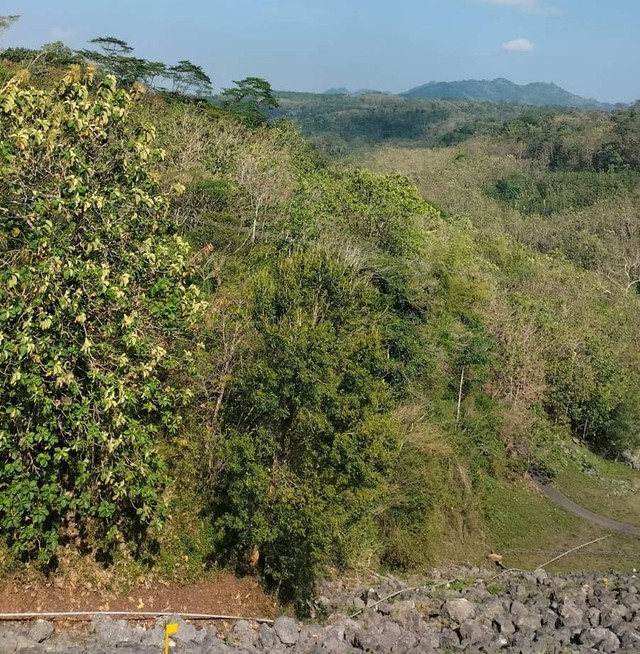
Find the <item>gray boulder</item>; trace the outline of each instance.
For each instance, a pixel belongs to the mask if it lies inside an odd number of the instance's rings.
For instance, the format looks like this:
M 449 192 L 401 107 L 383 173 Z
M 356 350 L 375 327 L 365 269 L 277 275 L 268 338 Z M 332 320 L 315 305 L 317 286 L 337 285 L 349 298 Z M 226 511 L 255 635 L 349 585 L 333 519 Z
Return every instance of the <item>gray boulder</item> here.
M 624 652 L 640 652 L 640 632 L 634 629 L 624 630 L 624 632 L 618 636 L 622 647 Z
M 234 625 L 226 636 L 226 644 L 231 647 L 238 648 L 247 648 L 251 647 L 256 637 L 256 635 L 250 623 L 245 620 L 240 620 Z
M 458 624 L 462 624 L 476 617 L 476 606 L 465 598 L 448 600 L 444 603 L 443 610 L 445 615 Z
M 126 620 L 113 620 L 108 616 L 100 615 L 96 615 L 91 622 L 89 628 L 89 632 L 94 634 L 97 640 L 111 646 L 120 643 L 134 642 L 139 643 L 143 633 L 135 629 Z
M 537 584 L 544 584 L 549 578 L 547 571 L 542 568 L 538 568 L 533 573 Z
M 540 629 L 542 622 L 540 615 L 535 613 L 527 612 L 528 613 L 515 616 L 514 615 L 513 622 L 518 632 L 526 633 L 530 636 L 532 636 Z
M 460 650 L 464 649 L 459 633 L 455 630 L 451 629 L 444 629 L 441 634 L 440 641 L 440 645 L 441 649 L 445 650 Z
M 49 639 L 52 634 L 54 629 L 52 623 L 47 621 L 39 621 L 32 625 L 28 632 L 28 637 L 36 643 L 42 643 L 48 639 Z
M 265 624 L 261 624 L 258 630 L 257 644 L 263 649 L 270 652 L 276 645 L 280 643 L 280 640 L 273 629 Z
M 628 613 L 627 607 L 622 604 L 617 604 L 608 607 L 602 611 L 601 620 L 601 626 L 611 629 L 614 629 L 626 620 Z
M 579 628 L 584 624 L 584 611 L 580 608 L 572 601 L 566 600 L 560 605 L 558 613 L 559 615 L 558 626 L 565 627 L 570 629 Z
M 620 641 L 616 635 L 608 629 L 600 627 L 583 630 L 580 634 L 579 639 L 580 644 L 593 648 L 600 652 L 617 652 L 620 648 Z
M 31 648 L 35 646 L 35 642 L 24 635 L 14 631 L 4 631 L 4 629 L 0 639 L 0 654 L 12 654 L 21 649 Z
M 300 628 L 295 620 L 289 617 L 282 616 L 277 618 L 273 626 L 273 630 L 282 644 L 289 646 L 295 645 L 299 638 L 300 632 Z
M 170 637 L 177 643 L 184 643 L 201 642 L 204 638 L 204 633 L 199 633 L 195 626 L 181 620 L 182 624 L 180 624 L 177 632 Z
M 468 621 L 460 626 L 459 630 L 459 634 L 462 640 L 465 645 L 475 645 L 475 644 L 492 640 L 494 634 L 490 628 L 483 627 L 478 621 Z
M 141 637 L 141 643 L 146 646 L 150 646 L 159 648 L 163 646 L 165 632 L 164 627 L 158 624 L 152 629 L 146 630 Z
M 495 600 L 481 607 L 480 615 L 488 624 L 492 625 L 493 629 L 499 633 L 509 635 L 515 633 L 515 627 L 511 616 L 504 602 L 500 600 Z
M 401 635 L 397 638 L 395 643 L 392 648 L 392 652 L 401 654 L 405 654 L 410 651 L 416 646 L 418 642 L 418 638 L 413 632 L 409 631 L 403 631 Z
M 601 614 L 600 610 L 595 607 L 590 607 L 586 612 L 586 618 L 588 622 L 591 627 L 596 627 L 600 626 Z
M 636 470 L 640 470 L 640 448 L 634 451 L 630 450 L 623 452 L 623 457 L 627 463 L 631 466 L 632 469 Z
M 202 646 L 201 650 L 203 654 L 230 654 L 231 648 L 216 636 L 209 632 Z

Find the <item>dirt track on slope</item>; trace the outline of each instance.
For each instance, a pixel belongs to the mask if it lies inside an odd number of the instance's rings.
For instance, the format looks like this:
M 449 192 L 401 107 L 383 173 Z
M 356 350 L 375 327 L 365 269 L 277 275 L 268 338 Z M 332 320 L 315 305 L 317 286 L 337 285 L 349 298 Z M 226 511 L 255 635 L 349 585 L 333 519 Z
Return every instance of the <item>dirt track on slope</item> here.
M 635 526 L 620 522 L 592 512 L 586 509 L 568 498 L 550 484 L 535 482 L 537 486 L 545 496 L 566 510 L 575 515 L 593 523 L 614 531 L 628 535 L 640 537 L 640 527 Z

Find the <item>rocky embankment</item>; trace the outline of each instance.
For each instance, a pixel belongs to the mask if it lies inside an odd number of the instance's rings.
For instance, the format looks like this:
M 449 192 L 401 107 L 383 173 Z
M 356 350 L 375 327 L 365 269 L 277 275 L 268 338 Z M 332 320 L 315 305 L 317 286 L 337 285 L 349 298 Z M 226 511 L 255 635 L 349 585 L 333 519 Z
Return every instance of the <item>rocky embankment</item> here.
M 436 652 L 516 652 L 524 654 L 541 653 L 615 652 L 640 653 L 640 579 L 634 575 L 585 575 L 560 577 L 550 576 L 542 569 L 533 573 L 510 573 L 498 579 L 482 578 L 476 569 L 461 582 L 405 592 L 392 599 L 379 600 L 403 587 L 396 579 L 381 579 L 375 588 L 366 588 L 326 585 L 314 608 L 325 613 L 323 618 L 306 625 L 289 617 L 280 617 L 271 625 L 238 621 L 222 634 L 222 626 L 200 626 L 177 619 L 179 630 L 172 638 L 172 651 L 177 654 L 290 653 L 336 654 L 366 652 L 429 653 Z M 64 628 L 42 621 L 28 624 L 0 623 L 0 654 L 80 653 L 155 654 L 162 651 L 165 619 L 144 626 L 98 615 L 86 628 Z

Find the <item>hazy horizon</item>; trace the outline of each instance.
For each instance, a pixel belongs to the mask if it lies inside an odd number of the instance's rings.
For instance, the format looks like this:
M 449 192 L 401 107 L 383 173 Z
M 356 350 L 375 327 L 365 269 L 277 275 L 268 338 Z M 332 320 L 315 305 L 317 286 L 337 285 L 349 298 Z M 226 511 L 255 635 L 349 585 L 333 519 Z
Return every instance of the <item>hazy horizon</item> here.
M 594 0 L 426 0 L 407 0 L 392 4 L 379 0 L 228 0 L 173 2 L 167 0 L 128 2 L 116 0 L 96 6 L 77 0 L 15 2 L 3 2 L 2 14 L 22 14 L 22 19 L 3 36 L 0 46 L 22 45 L 32 47 L 59 40 L 74 48 L 83 48 L 92 37 L 111 35 L 126 40 L 140 57 L 172 63 L 185 58 L 202 66 L 212 78 L 216 93 L 244 76 L 266 77 L 276 90 L 322 92 L 330 88 L 374 89 L 398 94 L 431 81 L 506 78 L 518 84 L 550 81 L 577 95 L 605 102 L 631 102 L 640 98 L 640 81 L 636 71 L 640 58 L 640 41 L 635 37 L 640 20 L 640 4 L 631 0 L 619 0 L 615 9 Z
M 321 91 L 299 91 L 295 89 L 275 89 L 275 91 L 283 93 L 288 92 L 312 93 L 323 94 L 329 91 L 341 91 L 345 90 L 352 94 L 357 94 L 364 91 L 379 92 L 384 94 L 401 95 L 407 92 L 433 84 L 435 85 L 440 84 L 470 82 L 492 82 L 501 79 L 505 79 L 520 86 L 526 86 L 530 84 L 543 83 L 549 83 L 556 84 L 551 80 L 533 80 L 529 82 L 516 82 L 507 78 L 461 78 L 455 80 L 451 79 L 447 80 L 429 80 L 399 92 L 395 93 L 390 92 L 382 88 L 366 87 L 349 88 L 340 86 L 333 86 Z M 599 101 L 606 105 L 607 100 L 602 101 L 597 98 L 583 96 L 587 99 Z M 566 91 L 571 92 L 571 90 L 555 84 Z

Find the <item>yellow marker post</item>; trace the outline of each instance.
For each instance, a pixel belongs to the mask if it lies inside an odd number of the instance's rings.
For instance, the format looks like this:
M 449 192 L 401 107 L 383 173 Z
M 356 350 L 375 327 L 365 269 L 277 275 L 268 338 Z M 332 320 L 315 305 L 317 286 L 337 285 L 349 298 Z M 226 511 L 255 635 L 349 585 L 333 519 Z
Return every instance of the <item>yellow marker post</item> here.
M 169 654 L 169 636 L 174 634 L 178 632 L 179 625 L 176 623 L 167 623 L 165 626 L 164 654 Z

